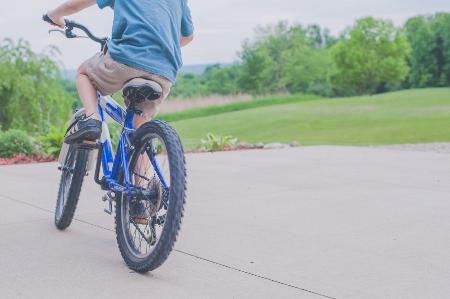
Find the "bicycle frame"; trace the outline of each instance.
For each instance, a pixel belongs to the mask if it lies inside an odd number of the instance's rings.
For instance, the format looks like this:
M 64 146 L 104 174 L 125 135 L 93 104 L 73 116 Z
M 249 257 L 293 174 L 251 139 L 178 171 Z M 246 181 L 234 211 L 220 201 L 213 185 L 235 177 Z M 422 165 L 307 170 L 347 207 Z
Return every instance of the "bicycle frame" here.
M 133 121 L 135 113 L 134 109 L 129 108 L 125 111 L 111 96 L 102 97 L 97 91 L 98 105 L 98 109 L 102 122 L 102 134 L 100 144 L 93 145 L 89 144 L 79 145 L 88 149 L 99 148 L 99 152 L 95 174 L 95 182 L 99 184 L 104 190 L 116 192 L 127 192 L 130 196 L 143 191 L 138 188 L 132 186 L 129 173 L 129 158 L 127 150 L 132 148 L 131 140 L 135 131 L 133 127 Z M 68 38 L 77 38 L 81 37 L 73 33 L 74 28 L 79 29 L 86 33 L 87 37 L 101 45 L 101 51 L 104 51 L 108 40 L 107 38 L 100 38 L 91 33 L 86 27 L 73 21 L 65 20 L 65 30 L 52 30 L 48 32 L 58 31 L 62 33 Z M 113 120 L 122 125 L 123 129 L 120 138 L 118 147 L 114 156 L 108 127 L 106 121 L 106 114 L 113 119 Z M 158 176 L 165 191 L 168 191 L 169 188 L 165 179 L 151 149 L 147 152 L 151 163 L 155 171 Z M 60 164 L 59 168 L 64 168 L 64 163 L 68 148 L 65 150 L 62 149 L 59 159 Z M 48 15 L 44 15 L 43 20 L 53 25 L 55 25 Z M 121 185 L 119 181 L 122 171 L 125 185 Z M 104 177 L 99 179 L 100 168 L 102 168 Z
M 98 102 L 98 109 L 103 125 L 98 159 L 97 163 L 95 181 L 101 185 L 103 189 L 115 192 L 126 192 L 131 195 L 137 191 L 135 187 L 131 185 L 131 179 L 129 173 L 129 155 L 127 150 L 132 147 L 131 141 L 136 130 L 133 127 L 133 121 L 135 113 L 132 108 L 126 111 L 110 96 L 103 97 L 97 92 Z M 106 114 L 115 121 L 123 126 L 115 156 L 113 154 L 109 129 L 106 122 Z M 159 166 L 154 156 L 148 153 L 150 160 L 161 182 L 164 189 L 167 190 L 168 186 L 163 176 Z M 104 177 L 100 180 L 98 176 L 100 168 L 100 163 L 102 168 Z M 119 181 L 122 172 L 125 185 L 122 185 Z

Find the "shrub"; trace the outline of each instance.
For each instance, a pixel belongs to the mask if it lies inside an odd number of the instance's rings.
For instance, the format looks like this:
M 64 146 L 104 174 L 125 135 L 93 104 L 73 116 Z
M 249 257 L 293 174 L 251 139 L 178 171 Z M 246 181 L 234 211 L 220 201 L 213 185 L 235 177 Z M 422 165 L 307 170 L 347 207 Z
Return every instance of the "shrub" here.
M 202 148 L 204 150 L 210 152 L 219 151 L 223 150 L 227 147 L 233 146 L 237 143 L 237 139 L 232 136 L 223 136 L 215 135 L 211 133 L 208 133 L 206 137 L 206 138 L 201 140 Z
M 123 126 L 115 122 L 108 124 L 109 132 L 110 132 L 111 142 L 113 150 L 114 151 L 117 149 L 120 139 L 121 134 L 123 129 Z
M 13 129 L 0 133 L 0 157 L 8 158 L 13 157 L 17 154 L 23 154 L 28 156 L 34 154 L 36 151 L 36 145 L 34 139 L 27 135 L 24 131 Z
M 64 130 L 52 129 L 48 134 L 39 138 L 41 142 L 41 149 L 45 154 L 49 155 L 58 156 L 60 152 L 62 145 L 64 141 L 65 132 Z
M 48 47 L 45 54 L 37 54 L 32 51 L 29 43 L 21 40 L 16 43 L 9 39 L 4 39 L 0 44 L 0 114 L 0 123 L 4 129 L 20 129 L 33 134 L 45 134 L 49 126 L 63 126 L 70 117 L 73 100 L 61 84 L 59 68 L 59 63 L 52 59 L 59 51 L 54 47 Z

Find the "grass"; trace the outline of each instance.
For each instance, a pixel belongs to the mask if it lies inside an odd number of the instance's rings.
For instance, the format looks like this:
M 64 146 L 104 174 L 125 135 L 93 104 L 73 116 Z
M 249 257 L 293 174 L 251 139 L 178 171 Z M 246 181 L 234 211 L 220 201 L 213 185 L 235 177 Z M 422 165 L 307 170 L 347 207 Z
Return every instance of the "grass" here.
M 158 115 L 158 119 L 170 122 L 209 116 L 238 111 L 256 108 L 283 104 L 303 102 L 318 99 L 318 96 L 310 95 L 289 95 L 291 96 L 279 97 L 269 97 L 248 101 L 236 102 L 223 105 L 216 105 L 199 108 L 194 108 L 178 112 Z
M 290 97 L 270 100 L 272 105 L 263 107 L 259 106 L 232 112 L 228 112 L 230 108 L 223 108 L 212 107 L 208 110 L 202 109 L 184 115 L 184 120 L 171 122 L 180 134 L 187 148 L 194 148 L 198 146 L 201 139 L 209 132 L 221 135 L 233 135 L 241 140 L 254 143 L 261 142 L 282 142 L 286 143 L 297 141 L 305 145 L 374 145 L 416 143 L 445 142 L 450 141 L 450 88 L 437 88 L 433 89 L 410 90 L 383 94 L 381 95 L 345 98 L 306 100 L 290 102 L 294 97 Z M 205 116 L 207 111 L 212 111 L 213 115 Z M 199 117 L 192 118 L 195 114 Z

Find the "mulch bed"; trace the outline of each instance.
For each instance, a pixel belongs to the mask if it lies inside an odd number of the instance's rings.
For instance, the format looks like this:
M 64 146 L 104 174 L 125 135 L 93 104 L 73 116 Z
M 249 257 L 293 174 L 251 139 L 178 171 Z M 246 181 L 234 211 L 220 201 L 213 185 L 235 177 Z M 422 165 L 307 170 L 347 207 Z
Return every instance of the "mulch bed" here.
M 40 155 L 26 156 L 22 154 L 17 154 L 16 156 L 9 158 L 0 158 L 0 165 L 7 165 L 22 164 L 41 163 L 48 162 L 52 162 L 56 159 L 52 156 L 44 156 Z
M 18 154 L 11 158 L 0 158 L 0 165 L 28 164 L 37 163 L 53 162 L 57 160 L 55 157 L 51 156 L 36 155 L 30 156 L 26 156 L 22 154 Z M 224 148 L 223 151 L 227 152 L 232 151 L 253 150 L 260 149 L 264 149 L 264 145 L 241 144 L 236 146 L 229 146 Z M 193 150 L 186 151 L 186 153 L 205 153 L 207 152 L 201 149 Z
M 26 156 L 22 154 L 17 154 L 16 156 L 9 158 L 1 158 L 0 156 L 0 166 L 5 165 L 28 164 L 38 163 L 53 162 L 57 160 L 54 157 L 50 156 L 41 156 L 37 155 L 31 156 Z M 257 148 L 239 147 L 227 147 L 222 151 L 235 151 L 255 149 Z M 186 151 L 186 153 L 205 153 L 205 151 L 201 150 L 189 150 L 191 151 Z

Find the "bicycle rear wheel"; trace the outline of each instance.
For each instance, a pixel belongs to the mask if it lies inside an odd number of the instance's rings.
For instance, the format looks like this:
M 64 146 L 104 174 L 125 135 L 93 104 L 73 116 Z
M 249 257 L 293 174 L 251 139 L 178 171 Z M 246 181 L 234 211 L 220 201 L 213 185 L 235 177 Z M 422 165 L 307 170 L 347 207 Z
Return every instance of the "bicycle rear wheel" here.
M 62 165 L 60 182 L 56 206 L 55 213 L 55 226 L 62 231 L 69 227 L 73 219 L 84 178 L 86 174 L 86 169 L 90 150 L 77 148 L 71 145 L 68 151 L 64 165 Z
M 129 268 L 137 272 L 144 273 L 158 268 L 165 262 L 173 248 L 180 228 L 184 210 L 186 183 L 186 175 L 184 151 L 180 140 L 175 130 L 165 122 L 159 121 L 152 121 L 138 129 L 133 140 L 134 151 L 131 156 L 129 166 L 129 176 L 133 185 L 142 191 L 139 195 L 130 196 L 125 193 L 116 194 L 116 233 L 118 245 L 122 256 Z M 140 215 L 136 215 L 136 207 L 141 207 Z

